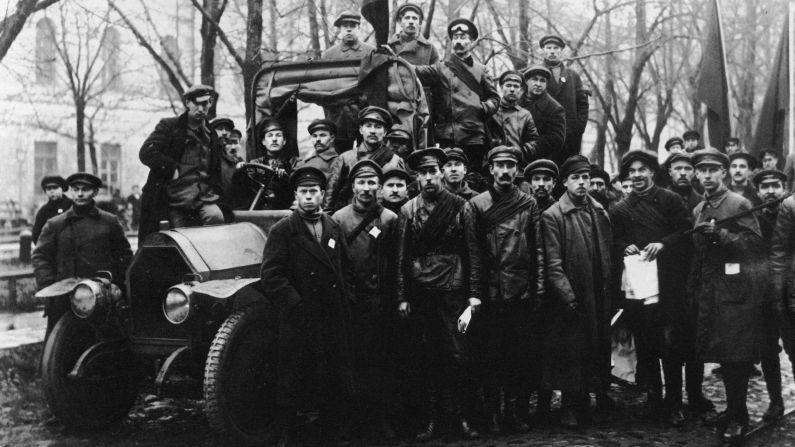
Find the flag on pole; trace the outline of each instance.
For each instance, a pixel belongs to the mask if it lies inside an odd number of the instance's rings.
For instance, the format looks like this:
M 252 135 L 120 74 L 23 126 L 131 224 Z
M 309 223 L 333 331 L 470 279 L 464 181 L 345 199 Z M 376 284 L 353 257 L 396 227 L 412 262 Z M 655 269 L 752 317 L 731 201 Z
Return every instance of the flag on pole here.
M 708 139 L 712 146 L 722 150 L 731 134 L 731 128 L 728 95 L 729 94 L 721 23 L 720 20 L 718 0 L 712 0 L 708 2 L 707 23 L 701 61 L 696 82 L 696 98 L 707 106 L 707 114 L 706 118 L 708 133 Z
M 772 149 L 780 153 L 782 152 L 785 139 L 786 117 L 790 93 L 789 89 L 788 58 L 789 25 L 786 19 L 768 82 L 767 88 L 759 115 L 754 135 L 753 145 L 749 152 L 756 156 L 763 150 Z
M 372 26 L 375 32 L 376 44 L 377 48 L 387 43 L 390 22 L 389 21 L 389 5 L 388 0 L 363 0 L 361 8 L 361 14 Z

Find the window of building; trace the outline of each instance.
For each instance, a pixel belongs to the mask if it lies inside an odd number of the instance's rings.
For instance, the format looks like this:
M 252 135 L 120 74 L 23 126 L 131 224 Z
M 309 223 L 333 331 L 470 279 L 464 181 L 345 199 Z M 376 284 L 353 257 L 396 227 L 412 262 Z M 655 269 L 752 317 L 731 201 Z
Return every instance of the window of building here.
M 57 152 L 57 143 L 53 141 L 36 141 L 34 144 L 34 189 L 39 196 L 44 194 L 40 186 L 41 179 L 47 175 L 58 175 Z
M 102 69 L 102 75 L 104 84 L 108 86 L 111 90 L 118 90 L 121 86 L 121 75 L 119 59 L 120 45 L 120 39 L 118 30 L 112 27 L 108 27 L 105 32 L 102 42 L 102 55 L 104 62 Z
M 47 18 L 43 18 L 36 23 L 36 46 L 35 50 L 36 72 L 36 83 L 43 85 L 50 85 L 54 83 L 56 74 L 55 72 L 56 66 L 56 48 L 55 41 L 54 26 L 51 20 Z
M 99 172 L 99 176 L 105 186 L 115 189 L 119 189 L 121 185 L 120 173 L 121 171 L 121 148 L 119 144 L 102 143 L 100 149 Z

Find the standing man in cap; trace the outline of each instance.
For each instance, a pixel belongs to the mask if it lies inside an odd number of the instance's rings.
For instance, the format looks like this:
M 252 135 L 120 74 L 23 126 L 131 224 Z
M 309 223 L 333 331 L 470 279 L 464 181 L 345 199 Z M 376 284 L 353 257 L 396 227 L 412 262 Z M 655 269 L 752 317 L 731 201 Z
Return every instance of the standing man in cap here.
M 338 157 L 332 166 L 328 190 L 324 203 L 324 209 L 333 212 L 349 204 L 352 197 L 352 192 L 350 186 L 349 176 L 351 169 L 356 162 L 366 158 L 375 161 L 383 171 L 396 167 L 404 168 L 404 161 L 394 153 L 384 142 L 386 131 L 392 124 L 391 114 L 385 109 L 375 106 L 368 106 L 359 113 L 359 132 L 362 137 L 362 142 L 355 150 L 345 152 Z
M 383 206 L 399 216 L 400 209 L 409 199 L 408 185 L 414 181 L 405 169 L 397 168 L 393 168 L 384 172 L 382 177 L 383 183 L 381 202 Z
M 49 219 L 44 225 L 38 242 L 32 254 L 32 263 L 38 291 L 60 280 L 72 277 L 88 278 L 102 270 L 111 272 L 113 282 L 118 285 L 123 284 L 125 280 L 125 271 L 132 257 L 132 252 L 121 225 L 115 215 L 98 209 L 94 200 L 102 183 L 98 177 L 88 173 L 77 173 L 69 176 L 66 181 L 73 191 L 74 203 L 70 209 Z M 70 306 L 69 299 L 61 298 L 49 298 L 45 306 L 45 315 L 48 319 L 46 335 L 50 334 L 54 326 L 64 313 L 68 311 Z
M 326 185 L 325 175 L 317 168 L 303 167 L 295 170 L 290 177 L 290 186 L 294 189 L 297 206 L 294 212 L 273 225 L 264 251 L 261 269 L 261 282 L 279 312 L 278 377 L 276 400 L 283 445 L 288 445 L 289 428 L 297 409 L 307 403 L 316 404 L 320 411 L 322 445 L 334 445 L 341 435 L 339 426 L 347 421 L 353 388 L 352 346 L 350 308 L 354 274 L 346 238 L 340 225 L 322 211 L 321 205 Z
M 686 152 L 691 153 L 697 150 L 702 149 L 703 147 L 700 141 L 701 137 L 700 133 L 694 130 L 686 130 L 683 135 L 684 144 L 684 148 Z
M 362 391 L 358 401 L 358 417 L 375 424 L 382 429 L 387 437 L 394 437 L 390 402 L 395 400 L 393 389 L 396 377 L 391 375 L 390 362 L 393 356 L 390 347 L 386 342 L 388 318 L 394 314 L 394 295 L 396 267 L 394 262 L 397 215 L 381 205 L 378 201 L 382 171 L 379 165 L 370 159 L 362 159 L 353 166 L 350 175 L 353 193 L 352 203 L 334 213 L 332 219 L 339 224 L 346 239 L 355 274 L 355 298 L 351 303 L 354 344 L 354 366 Z
M 460 148 L 450 148 L 444 150 L 446 157 L 446 161 L 442 167 L 444 186 L 450 192 L 466 200 L 468 200 L 478 194 L 470 188 L 465 179 L 467 172 L 467 168 L 469 161 L 465 153 Z
M 588 195 L 590 184 L 590 163 L 586 157 L 576 155 L 567 159 L 559 169 L 566 191 L 559 200 L 541 215 L 541 230 L 544 238 L 546 269 L 550 296 L 548 330 L 544 337 L 542 386 L 545 390 L 562 390 L 562 411 L 561 424 L 566 427 L 575 427 L 581 424 L 589 411 L 589 392 L 595 392 L 597 397 L 597 415 L 603 417 L 607 415 L 612 404 L 607 394 L 609 388 L 611 365 L 610 319 L 612 309 L 609 290 L 610 281 L 612 237 L 610 223 L 606 210 L 595 200 Z
M 216 134 L 223 144 L 231 135 L 231 132 L 236 128 L 233 121 L 230 117 L 226 116 L 217 116 L 209 121 L 210 127 Z
M 557 165 L 549 159 L 539 159 L 528 164 L 524 171 L 524 179 L 529 182 L 532 193 L 538 204 L 541 214 L 545 211 L 557 201 L 552 194 L 554 188 L 559 174 Z
M 759 158 L 761 163 L 761 169 L 766 170 L 778 170 L 779 154 L 775 151 L 771 149 L 762 150 L 759 154 Z
M 41 233 L 43 226 L 49 219 L 62 213 L 68 210 L 73 204 L 72 200 L 65 196 L 63 192 L 68 191 L 69 187 L 66 181 L 60 176 L 44 176 L 41 181 L 41 187 L 47 197 L 48 201 L 37 211 L 32 229 L 32 240 L 35 245 Z
M 387 43 L 397 55 L 413 65 L 432 65 L 437 63 L 440 59 L 436 49 L 422 34 L 421 28 L 424 18 L 424 14 L 421 7 L 413 3 L 405 3 L 396 9 L 395 16 L 397 24 L 400 25 L 400 29 Z
M 665 144 L 665 149 L 671 154 L 678 153 L 682 153 L 686 152 L 684 148 L 684 142 L 681 137 L 676 136 L 668 139 Z
M 538 314 L 541 309 L 541 297 L 544 291 L 544 259 L 543 244 L 539 231 L 539 208 L 534 198 L 520 191 L 513 183 L 523 154 L 513 146 L 497 146 L 488 153 L 489 170 L 494 180 L 489 189 L 470 200 L 465 207 L 465 221 L 470 270 L 469 297 L 484 302 L 483 318 L 486 323 L 484 344 L 489 371 L 485 388 L 490 432 L 500 434 L 502 420 L 513 431 L 527 431 L 529 418 L 528 406 L 530 391 L 538 389 L 540 381 L 539 347 L 541 319 Z M 505 403 L 503 415 L 500 396 L 503 390 Z
M 316 119 L 309 124 L 308 129 L 313 145 L 313 151 L 301 162 L 297 164 L 297 167 L 310 166 L 318 168 L 326 175 L 327 179 L 331 176 L 333 163 L 338 159 L 338 154 L 335 149 L 335 143 L 337 128 L 333 121 L 326 119 Z
M 561 54 L 565 46 L 563 39 L 556 35 L 547 35 L 540 39 L 539 44 L 544 56 L 544 66 L 551 71 L 547 90 L 554 99 L 564 107 L 566 119 L 566 133 L 562 157 L 566 158 L 580 153 L 582 137 L 588 122 L 589 104 L 589 92 L 585 89 L 578 73 L 564 65 L 561 58 Z
M 223 149 L 216 133 L 210 130 L 207 117 L 213 101 L 214 90 L 210 87 L 198 84 L 191 87 L 183 94 L 187 111 L 178 117 L 162 119 L 143 144 L 139 153 L 140 160 L 151 169 L 142 193 L 142 213 L 139 234 L 140 241 L 147 235 L 158 230 L 160 221 L 169 221 L 172 227 L 220 224 L 224 222 L 224 215 L 220 207 L 222 190 L 221 181 L 221 156 Z
M 790 333 L 792 329 L 789 321 L 785 316 L 783 295 L 777 292 L 773 286 L 765 288 L 770 295 L 771 306 L 765 309 L 764 320 L 764 346 L 762 352 L 761 364 L 770 403 L 762 418 L 766 421 L 771 421 L 782 417 L 784 413 L 784 404 L 782 394 L 782 386 L 779 339 L 783 338 L 785 349 L 791 360 L 793 358 L 792 339 L 783 334 Z M 774 169 L 765 169 L 757 173 L 753 178 L 753 182 L 763 203 L 771 203 L 783 197 L 786 193 L 784 187 L 787 178 L 781 171 Z M 770 206 L 755 212 L 760 228 L 766 252 L 770 259 L 775 259 L 775 254 L 772 250 L 772 241 L 780 210 L 780 206 Z
M 684 152 L 679 153 L 672 153 L 665 161 L 664 166 L 668 171 L 671 183 L 668 188 L 680 195 L 687 207 L 690 216 L 695 206 L 703 200 L 703 195 L 697 192 L 693 186 L 693 181 L 695 174 L 691 159 L 691 154 Z
M 410 133 L 397 124 L 394 124 L 385 138 L 388 148 L 399 157 L 405 161 L 408 156 L 413 150 L 413 145 Z
M 321 59 L 351 59 L 360 60 L 375 50 L 373 46 L 360 40 L 358 35 L 361 21 L 361 16 L 356 12 L 344 11 L 336 18 L 333 24 L 338 30 L 340 37 L 340 42 L 324 51 Z M 357 99 L 347 99 L 342 103 L 331 105 L 324 108 L 326 117 L 335 123 L 337 129 L 335 150 L 339 153 L 345 152 L 353 147 L 358 135 L 357 129 L 358 125 L 357 116 L 361 107 L 365 105 Z
M 730 178 L 728 184 L 729 190 L 738 194 L 749 200 L 755 206 L 762 203 L 753 184 L 751 178 L 756 167 L 756 159 L 748 153 L 736 152 L 729 156 L 730 163 L 729 170 Z
M 464 404 L 475 390 L 466 382 L 465 367 L 467 363 L 464 335 L 458 329 L 458 319 L 465 310 L 476 315 L 481 303 L 477 298 L 467 298 L 469 276 L 467 247 L 464 236 L 464 211 L 465 200 L 447 191 L 443 186 L 442 166 L 447 158 L 441 149 L 429 148 L 411 153 L 407 162 L 416 173 L 422 193 L 402 206 L 398 229 L 398 311 L 403 318 L 411 318 L 416 324 L 421 344 L 416 354 L 421 358 L 416 363 L 424 365 L 421 381 L 427 393 L 427 423 L 416 439 L 421 442 L 437 437 L 441 403 L 452 404 L 450 410 L 458 419 L 459 427 L 466 438 L 474 439 L 480 435 L 470 426 L 464 412 Z
M 610 181 L 609 174 L 596 164 L 591 164 L 590 181 L 590 186 L 589 195 L 598 201 L 602 205 L 604 209 L 609 210 L 611 202 L 611 198 L 607 194 Z
M 499 95 L 485 66 L 475 61 L 472 56 L 471 51 L 478 38 L 478 30 L 470 20 L 463 18 L 458 18 L 449 22 L 447 29 L 448 36 L 451 40 L 453 52 L 443 61 L 430 65 L 415 65 L 416 73 L 423 85 L 430 86 L 433 97 L 434 135 L 436 142 L 444 147 L 460 147 L 470 160 L 469 171 L 479 175 L 483 168 L 483 159 L 489 148 L 490 141 L 487 132 L 486 122 L 497 110 L 499 102 Z
M 725 151 L 730 156 L 735 153 L 740 152 L 748 152 L 742 148 L 740 139 L 736 137 L 731 137 L 727 139 Z
M 685 318 L 687 302 L 682 279 L 682 252 L 686 250 L 687 240 L 680 235 L 691 227 L 688 211 L 679 196 L 675 192 L 655 186 L 654 178 L 659 168 L 656 153 L 642 150 L 634 150 L 626 153 L 621 162 L 621 173 L 633 181 L 633 190 L 626 199 L 615 205 L 610 213 L 613 229 L 615 251 L 624 257 L 638 255 L 645 261 L 656 262 L 658 267 L 659 295 L 651 298 L 637 297 L 626 282 L 623 288 L 626 294 L 624 308 L 627 322 L 635 338 L 637 357 L 636 381 L 643 387 L 647 394 L 646 411 L 648 415 L 656 417 L 664 414 L 667 422 L 674 426 L 682 426 L 685 420 L 682 410 L 682 355 L 674 344 L 670 334 L 679 335 L 682 331 L 677 328 Z M 665 374 L 665 407 L 662 398 L 662 379 L 660 373 L 660 360 Z
M 551 76 L 551 71 L 542 65 L 535 65 L 527 69 L 524 74 L 527 86 L 527 92 L 518 104 L 530 112 L 534 121 L 539 137 L 536 143 L 537 152 L 536 157 L 551 159 L 556 165 L 560 165 L 566 158 L 563 154 L 563 147 L 566 136 L 566 112 L 562 105 L 555 100 L 547 91 L 548 81 Z
M 762 347 L 764 307 L 768 305 L 763 283 L 767 266 L 758 222 L 753 215 L 745 216 L 719 227 L 714 222 L 752 208 L 751 202 L 737 194 L 729 191 L 724 182 L 730 158 L 713 147 L 694 152 L 693 158 L 696 174 L 705 190 L 705 200 L 694 209 L 695 232 L 693 238 L 695 249 L 688 285 L 698 309 L 697 330 L 697 346 L 699 355 L 704 362 L 720 363 L 726 392 L 727 408 L 723 418 L 718 420 L 725 441 L 737 442 L 748 428 L 749 418 L 746 404 L 748 381 L 755 362 L 759 361 Z
M 531 113 L 517 104 L 519 99 L 523 97 L 525 83 L 523 75 L 516 70 L 508 70 L 501 75 L 499 79 L 501 94 L 500 104 L 497 112 L 490 121 L 492 125 L 492 143 L 496 145 L 504 145 L 511 146 L 521 149 L 523 157 L 520 161 L 520 169 L 528 163 L 538 158 L 538 142 L 539 136 Z

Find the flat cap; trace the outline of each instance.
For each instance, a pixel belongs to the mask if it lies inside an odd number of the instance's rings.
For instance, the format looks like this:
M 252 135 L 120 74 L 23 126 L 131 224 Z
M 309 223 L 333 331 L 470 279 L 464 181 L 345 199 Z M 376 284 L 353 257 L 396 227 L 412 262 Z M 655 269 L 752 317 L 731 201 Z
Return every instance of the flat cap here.
M 80 172 L 70 175 L 65 181 L 70 185 L 81 184 L 85 184 L 98 190 L 102 185 L 101 179 L 92 174 L 85 172 Z
M 182 96 L 186 100 L 190 100 L 196 102 L 201 102 L 206 101 L 212 98 L 216 91 L 211 87 L 206 85 L 200 84 L 195 84 L 187 89 Z
M 444 149 L 444 152 L 446 156 L 447 161 L 452 160 L 458 160 L 462 162 L 467 165 L 469 164 L 469 160 L 467 155 L 465 154 L 463 150 L 457 147 L 452 148 Z
M 331 134 L 336 135 L 337 131 L 337 126 L 333 121 L 323 118 L 325 119 L 315 119 L 308 125 L 307 130 L 310 135 L 318 130 L 328 130 Z
M 712 147 L 697 150 L 692 153 L 692 163 L 695 168 L 697 168 L 702 165 L 717 165 L 727 169 L 730 163 L 729 158 L 726 154 Z
M 449 38 L 452 38 L 453 32 L 464 32 L 468 34 L 473 41 L 478 39 L 479 35 L 478 29 L 473 22 L 468 19 L 464 18 L 457 18 L 450 21 L 447 26 L 447 33 Z
M 692 165 L 692 153 L 681 152 L 683 153 L 674 153 L 669 156 L 664 162 L 664 168 L 670 168 L 673 163 L 679 161 L 684 161 Z
M 756 169 L 757 163 L 757 159 L 750 154 L 745 152 L 733 152 L 729 157 L 729 164 L 737 159 L 744 159 L 748 162 L 748 167 L 752 170 Z
M 289 179 L 290 187 L 294 190 L 301 186 L 319 186 L 322 190 L 326 190 L 326 177 L 324 173 L 317 168 L 310 166 L 303 166 L 292 172 Z
M 516 163 L 520 163 L 523 159 L 521 151 L 517 148 L 512 146 L 501 145 L 493 148 L 487 153 L 487 157 L 488 163 L 492 163 L 496 161 L 513 161 Z
M 396 10 L 395 17 L 398 22 L 402 16 L 406 11 L 413 10 L 419 15 L 420 21 L 424 20 L 424 13 L 421 7 L 415 3 L 407 2 L 400 6 Z
M 560 168 L 560 178 L 565 180 L 569 175 L 573 173 L 585 171 L 590 172 L 591 168 L 589 160 L 585 157 L 581 155 L 573 155 L 565 160 L 562 164 Z
M 550 70 L 546 67 L 542 65 L 537 64 L 531 66 L 524 71 L 524 75 L 525 79 L 526 79 L 535 74 L 540 74 L 546 77 L 547 81 L 551 78 L 552 74 Z
M 774 180 L 779 180 L 782 182 L 782 186 L 786 184 L 787 176 L 782 171 L 775 169 L 766 169 L 758 172 L 753 176 L 752 181 L 757 188 L 762 182 Z
M 501 74 L 498 81 L 499 85 L 503 85 L 507 80 L 513 80 L 517 82 L 524 87 L 524 77 L 519 71 L 515 70 L 508 70 Z
M 345 22 L 349 22 L 356 23 L 357 25 L 361 23 L 361 15 L 357 13 L 349 11 L 345 11 L 340 13 L 334 21 L 333 26 L 337 27 L 341 26 L 341 24 Z
M 606 185 L 610 183 L 610 177 L 608 173 L 600 166 L 596 164 L 592 164 L 590 168 L 590 172 L 591 178 L 600 178 L 604 181 Z
M 382 169 L 376 162 L 368 158 L 357 161 L 352 167 L 349 176 L 351 182 L 358 177 L 370 177 L 374 176 L 380 179 L 382 174 Z
M 379 122 L 383 124 L 387 128 L 391 127 L 392 123 L 392 117 L 390 112 L 380 107 L 374 106 L 368 106 L 361 110 L 358 117 L 360 125 L 369 120 Z
M 674 145 L 678 145 L 683 146 L 684 142 L 682 138 L 678 137 L 672 137 L 667 140 L 664 146 L 666 150 L 670 150 L 670 147 Z
M 702 138 L 701 137 L 700 133 L 694 130 L 687 130 L 687 131 L 683 133 L 682 137 L 684 140 L 693 139 L 699 140 Z
M 546 174 L 556 179 L 558 178 L 559 172 L 558 167 L 554 161 L 547 159 L 537 159 L 526 166 L 524 170 L 524 178 L 529 179 L 535 174 Z
M 279 121 L 273 118 L 266 118 L 258 124 L 258 134 L 261 139 L 268 132 L 276 130 L 280 130 L 286 133 L 285 129 Z
M 43 191 L 49 185 L 55 185 L 61 187 L 62 191 L 66 191 L 69 189 L 69 185 L 66 180 L 62 177 L 57 175 L 52 175 L 48 176 L 44 176 L 42 179 L 40 184 Z
M 389 169 L 383 173 L 381 177 L 382 183 L 384 183 L 389 179 L 395 177 L 402 178 L 408 185 L 412 180 L 411 175 L 406 171 L 398 167 L 393 168 Z
M 620 168 L 626 178 L 629 168 L 634 161 L 639 161 L 649 167 L 649 169 L 655 172 L 659 170 L 659 164 L 656 153 L 646 150 L 631 150 L 624 154 L 622 158 Z
M 423 167 L 434 165 L 440 168 L 446 161 L 446 157 L 445 152 L 441 149 L 436 147 L 432 147 L 412 152 L 407 158 L 407 162 L 411 170 L 416 171 Z
M 543 48 L 546 44 L 551 43 L 556 44 L 562 48 L 566 47 L 565 43 L 561 37 L 557 35 L 546 35 L 541 38 L 539 42 L 539 46 Z

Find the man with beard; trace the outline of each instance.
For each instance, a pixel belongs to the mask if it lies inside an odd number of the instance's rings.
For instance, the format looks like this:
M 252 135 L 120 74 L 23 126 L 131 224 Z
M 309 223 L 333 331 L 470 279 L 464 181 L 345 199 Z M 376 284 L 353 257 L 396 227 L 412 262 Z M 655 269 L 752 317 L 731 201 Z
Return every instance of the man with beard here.
M 382 177 L 382 184 L 383 182 L 381 203 L 384 207 L 399 215 L 400 209 L 409 199 L 408 188 L 408 184 L 413 181 L 410 175 L 405 170 L 398 168 L 392 168 L 385 172 Z
M 582 135 L 588 122 L 589 102 L 588 98 L 589 94 L 585 89 L 578 73 L 572 69 L 565 66 L 561 59 L 561 54 L 565 46 L 563 39 L 556 35 L 549 35 L 541 38 L 539 43 L 544 57 L 544 64 L 551 72 L 547 89 L 548 93 L 565 109 L 566 129 L 564 145 L 560 158 L 564 159 L 572 155 L 580 154 Z
M 410 318 L 415 322 L 421 342 L 414 354 L 420 357 L 411 363 L 424 365 L 424 375 L 419 379 L 427 392 L 427 422 L 416 438 L 420 442 L 436 437 L 442 403 L 457 417 L 460 430 L 466 438 L 473 439 L 480 436 L 469 424 L 464 414 L 465 397 L 475 392 L 466 382 L 465 370 L 467 353 L 464 348 L 465 339 L 458 329 L 457 321 L 464 311 L 477 313 L 481 302 L 476 298 L 467 299 L 469 271 L 467 249 L 464 237 L 464 222 L 463 211 L 466 201 L 443 188 L 441 167 L 446 157 L 441 149 L 429 148 L 411 153 L 408 160 L 410 166 L 416 172 L 421 191 L 420 195 L 412 199 L 401 208 L 398 235 L 398 310 L 402 318 Z
M 221 208 L 221 156 L 223 149 L 217 135 L 209 129 L 207 118 L 215 93 L 212 87 L 198 84 L 191 87 L 183 94 L 187 111 L 178 117 L 162 119 L 143 144 L 139 152 L 139 159 L 151 169 L 142 193 L 142 213 L 139 234 L 140 241 L 147 235 L 158 230 L 160 221 L 169 221 L 172 227 L 220 224 L 224 222 L 224 215 Z
M 687 153 L 674 153 L 667 158 L 664 164 L 668 171 L 671 181 L 670 189 L 680 195 L 687 207 L 689 213 L 691 213 L 695 206 L 703 200 L 703 196 L 696 191 L 692 185 L 695 172 L 691 160 L 691 154 Z
M 761 200 L 758 195 L 751 181 L 752 172 L 756 169 L 756 159 L 748 153 L 737 152 L 729 156 L 730 164 L 729 170 L 730 178 L 728 184 L 729 190 L 738 194 L 749 200 L 753 206 L 761 204 Z
M 779 339 L 783 338 L 786 351 L 791 359 L 793 352 L 790 338 L 782 335 L 791 332 L 791 327 L 784 315 L 782 294 L 775 295 L 775 287 L 770 287 L 766 291 L 771 294 L 770 299 L 772 305 L 765 311 L 764 326 L 764 345 L 761 364 L 770 402 L 769 407 L 763 415 L 764 421 L 771 421 L 782 417 L 784 413 L 784 406 L 782 394 L 782 386 Z M 757 173 L 753 178 L 753 182 L 763 203 L 776 201 L 785 195 L 784 185 L 787 177 L 781 171 L 774 169 L 766 169 Z M 759 224 L 766 251 L 773 258 L 774 254 L 771 249 L 773 236 L 779 212 L 779 206 L 770 206 L 755 213 Z
M 65 183 L 71 187 L 74 201 L 72 207 L 46 221 L 37 244 L 32 254 L 32 261 L 37 289 L 40 290 L 58 281 L 72 277 L 92 277 L 99 271 L 109 271 L 112 275 L 112 279 L 115 284 L 122 285 L 125 280 L 125 271 L 132 257 L 132 251 L 117 217 L 97 208 L 94 200 L 102 183 L 98 177 L 88 173 L 76 173 L 68 177 Z M 69 299 L 49 298 L 45 304 L 45 315 L 48 319 L 46 333 L 47 337 L 57 322 L 69 309 Z
M 647 392 L 646 411 L 648 415 L 656 417 L 663 411 L 662 390 L 662 381 L 659 364 L 662 360 L 666 389 L 665 419 L 673 426 L 682 426 L 685 420 L 682 411 L 682 357 L 675 351 L 670 335 L 675 333 L 676 325 L 682 321 L 686 311 L 686 303 L 677 266 L 681 263 L 682 246 L 688 242 L 680 234 L 691 227 L 686 206 L 676 193 L 656 186 L 653 179 L 659 168 L 656 153 L 640 150 L 626 152 L 621 162 L 621 170 L 633 183 L 633 191 L 626 199 L 614 206 L 610 213 L 613 229 L 615 252 L 625 256 L 640 255 L 642 260 L 658 263 L 659 296 L 645 299 L 635 297 L 630 287 L 626 287 L 626 298 L 624 306 L 626 320 L 634 336 L 637 356 L 636 380 Z
M 321 59 L 351 59 L 360 60 L 375 50 L 373 46 L 360 41 L 358 34 L 362 17 L 356 13 L 347 11 L 340 14 L 336 19 L 333 24 L 338 30 L 340 42 L 324 51 Z M 339 154 L 352 148 L 358 135 L 357 128 L 357 115 L 361 106 L 358 99 L 346 99 L 344 103 L 331 105 L 324 108 L 326 118 L 334 122 L 337 128 L 335 149 Z
M 485 360 L 488 365 L 488 375 L 485 386 L 490 433 L 501 434 L 501 420 L 513 431 L 527 431 L 529 418 L 528 406 L 530 391 L 538 389 L 541 371 L 538 367 L 540 331 L 543 322 L 539 314 L 544 286 L 544 257 L 543 246 L 538 229 L 539 211 L 535 198 L 519 191 L 514 182 L 522 155 L 518 148 L 507 146 L 497 146 L 488 153 L 489 170 L 493 178 L 491 187 L 468 202 L 465 209 L 465 221 L 470 270 L 469 297 L 485 302 L 483 316 L 485 323 Z M 503 415 L 500 396 L 503 391 L 505 403 Z
M 598 165 L 592 163 L 590 174 L 590 188 L 589 195 L 598 201 L 605 210 L 610 210 L 611 199 L 607 194 L 607 190 L 610 180 L 609 174 Z
M 63 192 L 68 191 L 69 187 L 66 181 L 60 176 L 55 176 L 52 175 L 43 177 L 40 184 L 47 197 L 48 201 L 37 211 L 32 229 L 32 240 L 35 245 L 41 233 L 43 226 L 49 219 L 58 215 L 68 210 L 73 204 L 72 200 L 65 196 Z
M 368 106 L 359 113 L 359 132 L 363 139 L 361 143 L 355 150 L 347 151 L 339 156 L 332 166 L 327 194 L 324 200 L 324 209 L 330 212 L 336 211 L 349 204 L 352 197 L 352 192 L 350 186 L 349 176 L 351 169 L 356 162 L 363 159 L 371 159 L 377 163 L 382 170 L 388 170 L 392 168 L 399 168 L 404 169 L 405 165 L 404 161 L 391 150 L 384 142 L 386 131 L 392 124 L 391 114 L 385 109 L 374 106 Z
M 492 128 L 492 144 L 511 146 L 518 148 L 522 151 L 523 156 L 520 162 L 520 169 L 527 163 L 536 159 L 538 151 L 537 142 L 539 136 L 530 112 L 518 105 L 518 100 L 523 96 L 524 86 L 524 79 L 521 73 L 514 70 L 510 70 L 503 73 L 498 80 L 501 90 L 501 98 L 499 108 L 490 121 Z
M 566 428 L 578 427 L 589 413 L 589 392 L 596 392 L 597 410 L 594 416 L 607 417 L 612 403 L 607 393 L 610 384 L 611 358 L 610 327 L 611 309 L 609 288 L 610 282 L 612 235 L 608 215 L 602 206 L 588 194 L 590 183 L 590 163 L 586 157 L 576 155 L 567 159 L 560 168 L 561 178 L 567 191 L 541 215 L 541 229 L 544 239 L 546 267 L 549 291 L 548 329 L 544 337 L 542 389 L 562 391 L 562 411 L 561 424 Z
M 385 136 L 386 143 L 390 150 L 393 152 L 404 161 L 413 150 L 413 146 L 409 132 L 402 128 L 399 124 L 394 124 L 389 133 Z
M 338 157 L 335 147 L 335 140 L 337 128 L 333 121 L 326 119 L 316 119 L 311 122 L 307 129 L 312 141 L 314 150 L 297 166 L 301 167 L 306 166 L 311 166 L 319 169 L 326 175 L 327 179 L 331 176 L 331 171 L 333 164 Z
M 465 153 L 460 148 L 450 148 L 445 150 L 446 160 L 442 168 L 444 183 L 445 188 L 452 193 L 467 200 L 478 194 L 470 188 L 465 179 L 467 172 L 467 168 L 469 161 Z
M 766 170 L 778 170 L 779 155 L 776 151 L 769 149 L 760 152 L 759 157 L 761 161 L 761 169 Z
M 558 168 L 556 164 L 550 160 L 544 159 L 540 159 L 534 161 L 527 166 L 524 171 L 524 178 L 529 181 L 532 193 L 537 202 L 542 213 L 555 203 L 556 199 L 552 196 L 552 192 L 555 187 L 556 181 L 558 177 Z
M 422 84 L 430 87 L 433 93 L 434 138 L 437 143 L 444 147 L 460 147 L 470 160 L 469 171 L 474 174 L 480 174 L 483 167 L 483 159 L 488 149 L 488 140 L 485 121 L 496 112 L 499 102 L 499 95 L 485 66 L 475 61 L 471 53 L 472 48 L 479 35 L 474 23 L 464 18 L 457 18 L 448 23 L 447 32 L 452 44 L 452 53 L 444 61 L 429 65 L 416 65 L 415 71 Z
M 764 292 L 767 266 L 759 226 L 755 217 L 750 214 L 719 227 L 714 222 L 750 209 L 752 204 L 740 195 L 728 190 L 724 182 L 730 159 L 725 154 L 713 148 L 696 151 L 693 158 L 696 174 L 705 190 L 705 200 L 694 209 L 694 254 L 688 286 L 698 307 L 697 340 L 698 353 L 704 362 L 720 363 L 726 394 L 727 408 L 722 418 L 717 419 L 724 441 L 738 442 L 747 430 L 749 419 L 746 403 L 749 376 L 755 362 L 759 361 L 762 347 L 764 307 L 769 305 L 768 298 Z
M 537 150 L 537 157 L 551 159 L 558 167 L 566 158 L 563 154 L 563 147 L 566 136 L 566 110 L 547 92 L 548 80 L 552 75 L 550 70 L 542 65 L 533 65 L 524 72 L 528 91 L 520 101 L 519 105 L 530 112 L 539 135 L 536 146 Z
M 394 314 L 394 297 L 390 295 L 395 286 L 394 277 L 396 270 L 394 261 L 397 215 L 377 202 L 380 186 L 381 168 L 371 159 L 363 159 L 354 165 L 350 172 L 353 194 L 352 203 L 333 214 L 332 219 L 339 224 L 346 239 L 355 274 L 355 297 L 351 305 L 354 346 L 354 369 L 360 384 L 361 391 L 358 401 L 358 417 L 364 419 L 369 419 L 383 429 L 386 437 L 394 437 L 388 403 L 394 400 L 392 392 L 395 377 L 389 375 L 392 369 L 388 367 L 391 356 L 390 349 L 384 341 L 387 335 L 386 330 L 388 316 Z
M 353 390 L 352 346 L 349 302 L 353 290 L 354 274 L 345 235 L 340 225 L 323 212 L 321 206 L 326 181 L 324 173 L 313 167 L 301 167 L 290 175 L 290 185 L 295 192 L 296 210 L 273 225 L 264 251 L 261 269 L 261 283 L 279 312 L 279 338 L 278 379 L 276 395 L 277 415 L 277 426 L 281 431 L 281 445 L 288 445 L 289 430 L 297 409 L 309 404 L 317 405 L 320 411 L 322 445 L 335 445 L 342 434 L 339 429 L 340 423 L 345 423 Z
M 686 152 L 691 153 L 699 149 L 703 148 L 700 141 L 701 136 L 700 133 L 694 130 L 687 130 L 683 135 L 684 145 L 684 149 Z

